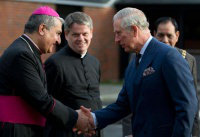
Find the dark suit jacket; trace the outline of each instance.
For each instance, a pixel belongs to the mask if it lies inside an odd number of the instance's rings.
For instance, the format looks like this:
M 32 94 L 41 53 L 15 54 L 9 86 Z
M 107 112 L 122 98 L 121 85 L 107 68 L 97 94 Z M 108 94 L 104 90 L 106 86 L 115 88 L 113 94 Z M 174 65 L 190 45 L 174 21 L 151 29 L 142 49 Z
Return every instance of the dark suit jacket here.
M 124 84 L 116 102 L 110 105 L 103 109 L 94 112 L 96 116 L 98 124 L 97 128 L 101 129 L 108 125 L 117 121 L 131 113 L 133 114 L 132 119 L 132 131 L 134 137 L 188 137 L 191 135 L 194 118 L 197 111 L 197 99 L 193 82 L 192 76 L 190 72 L 189 66 L 185 59 L 179 54 L 177 54 L 178 51 L 171 47 L 160 42 L 154 38 L 150 42 L 143 56 L 138 69 L 136 69 L 135 60 L 130 63 L 126 71 Z M 144 71 L 151 66 L 155 71 L 153 74 L 147 76 L 143 76 Z
M 192 55 L 187 52 L 186 53 L 185 55 L 183 51 L 184 50 L 177 48 L 176 48 L 180 53 L 183 57 L 184 58 L 186 59 L 190 67 L 190 70 L 193 76 L 194 80 L 194 82 L 196 90 L 197 92 L 197 73 L 196 60 Z M 123 119 L 122 122 L 123 132 L 123 136 L 127 135 L 131 135 L 132 134 L 131 127 L 131 116 L 133 115 L 129 115 L 129 116 Z M 198 137 L 199 137 L 199 120 L 198 111 L 195 117 L 192 131 L 192 135 Z M 132 53 L 131 56 L 134 56 Z M 197 94 L 198 96 L 198 93 Z
M 0 59 L 0 95 L 13 95 L 22 97 L 25 101 L 44 116 L 50 120 L 55 124 L 66 130 L 71 130 L 76 123 L 78 117 L 77 113 L 73 110 L 64 105 L 60 102 L 56 100 L 51 96 L 47 94 L 46 83 L 46 78 L 43 67 L 40 55 L 42 54 L 26 36 L 22 35 L 22 38 L 17 39 L 7 48 L 3 54 Z M 9 126 L 5 126 L 4 131 L 6 137 L 12 135 L 18 136 L 15 134 L 23 134 L 20 136 L 28 136 L 26 137 L 32 136 L 42 136 L 44 131 L 38 132 L 38 126 L 34 125 L 14 124 L 11 122 Z M 24 130 L 28 131 L 26 135 Z M 15 127 L 15 130 L 12 128 Z M 33 51 L 32 53 L 31 48 Z

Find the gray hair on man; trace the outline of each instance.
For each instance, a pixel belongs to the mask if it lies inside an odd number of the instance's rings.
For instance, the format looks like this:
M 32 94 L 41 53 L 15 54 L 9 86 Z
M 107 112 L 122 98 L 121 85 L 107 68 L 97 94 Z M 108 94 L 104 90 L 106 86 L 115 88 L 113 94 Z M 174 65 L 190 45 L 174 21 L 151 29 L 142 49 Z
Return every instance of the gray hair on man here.
M 65 31 L 70 31 L 70 27 L 75 23 L 85 25 L 89 27 L 91 29 L 93 29 L 93 23 L 91 17 L 86 14 L 82 12 L 76 12 L 69 14 L 65 19 L 64 27 Z
M 149 30 L 149 24 L 145 15 L 141 10 L 134 8 L 126 7 L 128 8 L 125 8 L 119 11 L 114 15 L 113 20 L 114 21 L 118 19 L 122 19 L 121 26 L 122 27 L 128 29 L 126 30 L 130 30 L 130 26 L 132 25 L 136 25 L 137 26 L 142 30 Z
M 57 20 L 58 18 L 63 25 L 64 21 L 62 18 L 58 17 L 51 16 L 45 15 L 31 15 L 29 19 L 25 25 L 24 32 L 25 33 L 33 34 L 32 33 L 38 30 L 39 27 L 42 23 L 47 26 L 46 27 L 49 31 L 51 27 L 56 26 L 55 22 L 56 18 Z

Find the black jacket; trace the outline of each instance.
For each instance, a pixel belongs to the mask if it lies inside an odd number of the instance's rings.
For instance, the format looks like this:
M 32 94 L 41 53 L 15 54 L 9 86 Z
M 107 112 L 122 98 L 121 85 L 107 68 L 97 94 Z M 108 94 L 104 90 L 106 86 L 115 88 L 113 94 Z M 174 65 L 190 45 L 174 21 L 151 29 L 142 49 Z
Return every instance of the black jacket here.
M 4 52 L 0 59 L 0 95 L 13 95 L 22 97 L 26 102 L 55 124 L 59 126 L 65 130 L 70 130 L 76 123 L 78 116 L 76 112 L 68 107 L 63 105 L 62 103 L 55 99 L 47 93 L 46 84 L 46 78 L 43 67 L 41 59 L 41 54 L 39 50 L 34 45 L 25 35 L 22 35 L 21 38 L 16 39 Z M 42 128 L 40 133 L 34 128 L 38 128 L 38 126 L 32 125 L 24 125 L 25 129 L 30 130 L 25 136 L 28 137 L 32 134 L 34 134 L 38 136 L 42 136 Z M 24 128 L 15 128 L 17 129 L 7 133 L 14 135 L 17 133 L 23 132 Z M 11 124 L 7 129 L 19 126 L 19 127 L 24 124 Z M 10 135 L 6 134 L 5 136 L 7 137 Z M 0 132 L 4 130 L 2 128 Z
M 102 104 L 100 98 L 99 83 L 100 85 L 100 65 L 98 60 L 93 56 L 88 53 L 82 58 L 80 54 L 78 54 L 72 50 L 69 46 L 65 46 L 65 47 L 54 54 L 46 60 L 45 65 L 46 75 L 47 73 L 48 92 L 54 97 L 66 105 L 74 109 L 80 109 L 81 104 L 82 105 L 93 110 L 92 111 L 102 108 Z M 66 136 L 69 137 L 73 136 L 73 137 L 78 135 L 71 132 L 67 134 L 63 131 L 58 131 L 48 124 L 45 136 L 51 137 L 62 137 Z M 83 136 L 82 134 L 78 136 Z

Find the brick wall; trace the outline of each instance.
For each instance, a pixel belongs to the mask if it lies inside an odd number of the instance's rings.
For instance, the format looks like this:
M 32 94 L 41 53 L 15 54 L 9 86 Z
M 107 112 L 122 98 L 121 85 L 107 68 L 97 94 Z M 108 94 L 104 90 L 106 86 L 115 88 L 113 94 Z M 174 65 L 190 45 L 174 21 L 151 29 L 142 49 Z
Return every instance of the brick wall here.
M 21 35 L 22 35 L 24 30 L 24 26 L 26 22 L 30 16 L 33 11 L 37 8 L 44 5 L 44 4 L 38 3 L 23 2 L 5 1 L 0 1 L 0 41 L 0 56 L 6 48 L 17 38 Z M 53 8 L 55 8 L 55 6 L 51 4 L 45 4 Z
M 89 49 L 89 52 L 98 58 L 101 64 L 101 77 L 102 77 L 101 81 L 115 81 L 119 79 L 119 46 L 115 44 L 114 39 L 115 34 L 114 36 L 112 21 L 113 16 L 116 12 L 114 8 L 96 8 L 87 7 L 83 8 L 83 12 L 84 12 L 90 16 L 91 16 L 94 25 L 93 36 L 92 42 Z

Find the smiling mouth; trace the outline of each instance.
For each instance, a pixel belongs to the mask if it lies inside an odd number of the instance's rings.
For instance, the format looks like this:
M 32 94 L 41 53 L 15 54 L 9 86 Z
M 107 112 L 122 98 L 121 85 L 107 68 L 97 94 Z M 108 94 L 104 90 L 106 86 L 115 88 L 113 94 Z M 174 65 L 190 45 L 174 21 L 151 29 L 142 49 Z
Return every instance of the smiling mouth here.
M 77 43 L 77 45 L 82 46 L 83 46 L 87 43 L 85 42 L 83 43 Z

